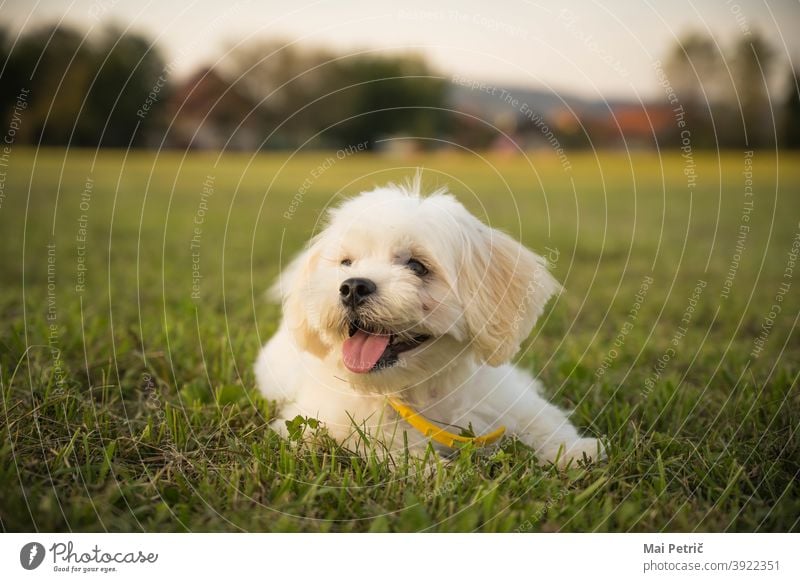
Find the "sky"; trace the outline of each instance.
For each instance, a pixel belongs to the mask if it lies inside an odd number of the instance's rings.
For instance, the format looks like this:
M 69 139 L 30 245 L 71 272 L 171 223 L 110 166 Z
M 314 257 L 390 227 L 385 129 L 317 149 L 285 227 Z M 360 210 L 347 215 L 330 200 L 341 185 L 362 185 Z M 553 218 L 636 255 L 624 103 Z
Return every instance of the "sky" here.
M 751 1 L 745 0 L 607 0 L 603 2 L 584 1 L 470 0 L 369 0 L 189 0 L 185 2 L 155 0 L 0 0 L 0 24 L 10 27 L 14 35 L 29 28 L 60 21 L 92 34 L 110 22 L 146 34 L 157 43 L 179 75 L 186 75 L 199 66 L 214 64 L 230 47 L 256 39 L 279 39 L 349 51 L 422 52 L 433 66 L 446 75 L 511 87 L 543 88 L 588 98 L 649 99 L 659 94 L 656 62 L 662 59 L 686 31 L 709 31 L 723 49 L 756 31 L 768 37 L 778 51 L 781 71 L 792 62 L 800 69 L 800 0 Z

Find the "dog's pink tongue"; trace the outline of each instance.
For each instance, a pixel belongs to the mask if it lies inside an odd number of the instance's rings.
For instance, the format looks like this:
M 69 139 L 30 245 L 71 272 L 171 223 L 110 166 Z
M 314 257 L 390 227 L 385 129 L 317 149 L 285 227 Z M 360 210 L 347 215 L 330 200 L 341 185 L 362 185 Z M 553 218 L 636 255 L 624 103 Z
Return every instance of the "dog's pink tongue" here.
M 351 371 L 357 373 L 365 373 L 370 371 L 378 361 L 385 350 L 390 340 L 390 335 L 385 335 L 371 334 L 359 329 L 353 336 L 346 339 L 343 345 L 343 361 L 346 367 Z

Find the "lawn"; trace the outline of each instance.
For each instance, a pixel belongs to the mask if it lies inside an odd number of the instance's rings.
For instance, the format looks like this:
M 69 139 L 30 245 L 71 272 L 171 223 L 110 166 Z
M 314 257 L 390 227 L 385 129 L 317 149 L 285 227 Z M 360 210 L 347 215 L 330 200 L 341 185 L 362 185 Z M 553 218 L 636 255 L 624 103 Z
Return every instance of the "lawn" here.
M 13 148 L 0 183 L 0 221 L 2 270 L 0 348 L 0 525 L 4 531 L 778 531 L 800 530 L 800 356 L 796 328 L 800 299 L 796 250 L 800 240 L 800 156 L 793 154 L 695 154 L 690 163 L 676 154 L 604 152 L 569 155 L 569 164 L 542 152 L 526 158 L 439 153 L 398 158 L 359 153 L 237 154 L 40 150 Z M 529 450 L 509 440 L 488 456 L 467 450 L 432 473 L 406 457 L 385 460 L 356 455 L 323 439 L 292 445 L 266 428 L 273 409 L 257 394 L 251 367 L 260 346 L 275 330 L 280 310 L 262 294 L 288 257 L 318 228 L 321 210 L 344 195 L 409 175 L 423 165 L 427 185 L 445 184 L 479 216 L 548 256 L 567 291 L 551 304 L 517 360 L 541 376 L 553 401 L 575 410 L 571 418 L 583 431 L 607 438 L 609 460 L 593 466 L 539 467 Z

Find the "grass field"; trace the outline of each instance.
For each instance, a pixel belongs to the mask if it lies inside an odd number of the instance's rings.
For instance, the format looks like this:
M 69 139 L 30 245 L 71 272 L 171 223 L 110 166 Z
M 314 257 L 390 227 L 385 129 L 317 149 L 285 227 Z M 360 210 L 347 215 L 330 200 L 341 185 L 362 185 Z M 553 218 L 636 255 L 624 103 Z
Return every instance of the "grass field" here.
M 695 156 L 693 168 L 677 155 L 607 153 L 571 155 L 568 170 L 553 156 L 479 158 L 448 154 L 403 158 L 328 153 L 245 155 L 68 151 L 15 149 L 0 183 L 2 258 L 0 353 L 0 524 L 3 530 L 88 531 L 780 531 L 800 529 L 799 357 L 800 271 L 791 261 L 800 229 L 800 156 L 757 152 L 751 162 L 741 152 Z M 274 332 L 280 311 L 262 295 L 284 261 L 314 232 L 323 207 L 344 195 L 409 174 L 422 164 L 427 185 L 447 184 L 478 215 L 548 256 L 567 291 L 552 303 L 518 363 L 539 373 L 555 402 L 574 409 L 573 420 L 582 430 L 608 439 L 608 462 L 560 470 L 536 465 L 529 451 L 509 441 L 488 458 L 467 451 L 435 472 L 419 472 L 413 460 L 362 458 L 329 443 L 293 447 L 266 429 L 272 407 L 257 394 L 251 367 L 260 345 Z M 752 170 L 753 196 L 744 190 Z

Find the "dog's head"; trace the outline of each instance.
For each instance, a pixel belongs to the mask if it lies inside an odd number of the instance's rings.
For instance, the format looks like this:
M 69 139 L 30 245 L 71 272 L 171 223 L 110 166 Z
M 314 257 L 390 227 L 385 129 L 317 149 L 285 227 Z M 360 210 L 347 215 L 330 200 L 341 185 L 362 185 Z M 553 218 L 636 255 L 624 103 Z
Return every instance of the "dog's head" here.
M 328 227 L 315 237 L 278 280 L 276 291 L 283 299 L 285 319 L 300 348 L 322 358 L 336 358 L 341 374 L 351 383 L 377 391 L 406 387 L 422 381 L 467 357 L 495 366 L 510 361 L 531 330 L 549 298 L 561 287 L 547 271 L 545 261 L 505 234 L 484 225 L 451 196 L 441 192 L 421 198 L 413 189 L 392 185 L 359 195 L 330 212 Z

